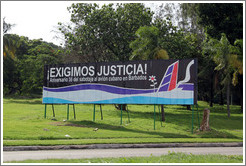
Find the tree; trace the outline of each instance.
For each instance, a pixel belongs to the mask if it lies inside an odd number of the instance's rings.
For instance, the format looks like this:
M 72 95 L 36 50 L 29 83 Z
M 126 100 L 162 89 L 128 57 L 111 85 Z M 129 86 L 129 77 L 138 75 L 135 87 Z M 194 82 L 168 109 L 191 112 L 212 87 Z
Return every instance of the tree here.
M 197 38 L 193 36 L 195 35 L 189 33 L 185 33 L 181 30 L 179 30 L 177 26 L 174 26 L 170 20 L 156 19 L 153 24 L 159 31 L 159 46 L 168 52 L 169 57 L 172 59 L 192 58 L 194 58 L 199 56 L 199 54 L 196 43 L 197 43 Z
M 137 37 L 135 40 L 130 43 L 130 47 L 133 51 L 132 55 L 130 58 L 131 60 L 134 59 L 148 60 L 149 59 L 167 59 L 169 58 L 167 52 L 159 46 L 159 29 L 153 26 L 148 26 L 150 27 L 144 26 L 146 27 L 140 27 L 135 33 Z
M 198 89 L 200 93 L 198 93 L 201 100 L 204 100 L 210 103 L 210 107 L 213 107 L 215 91 L 215 78 L 217 73 L 216 72 L 218 71 L 214 71 L 214 69 L 216 66 L 216 65 L 212 58 L 212 55 L 206 54 L 206 52 L 204 52 L 204 55 L 200 61 L 200 69 L 198 73 L 198 79 L 199 89 Z
M 198 5 L 199 23 L 199 24 L 203 25 L 206 31 L 210 36 L 219 40 L 220 38 L 220 34 L 224 32 L 227 36 L 231 44 L 237 39 L 242 39 L 243 37 L 243 3 L 201 3 Z
M 137 3 L 118 4 L 114 5 L 112 4 L 104 5 L 100 8 L 97 4 L 77 3 L 79 4 L 72 4 L 72 6 L 68 8 L 71 14 L 71 20 L 74 25 L 74 29 L 70 27 L 70 31 L 61 24 L 60 23 L 60 28 L 61 32 L 65 34 L 66 39 L 66 43 L 68 47 L 71 51 L 76 51 L 78 57 L 83 57 L 84 61 L 91 61 L 95 62 L 102 61 L 114 60 L 125 61 L 129 60 L 131 54 L 131 50 L 129 47 L 129 43 L 135 39 L 135 33 L 137 29 L 141 26 L 150 25 L 152 18 L 153 13 L 151 12 L 149 8 L 145 8 L 143 4 Z
M 233 67 L 232 59 L 233 57 L 231 51 L 232 51 L 232 47 L 225 34 L 222 34 L 221 39 L 219 40 L 211 38 L 206 44 L 203 49 L 211 53 L 213 57 L 213 59 L 217 66 L 216 65 L 215 70 L 222 71 L 224 75 L 223 79 L 221 83 L 223 84 L 226 89 L 227 99 L 227 109 L 228 117 L 230 117 L 230 89 L 232 81 L 232 77 L 231 76 L 234 68 Z
M 179 16 L 180 18 L 178 7 L 179 9 L 179 4 L 171 3 L 162 3 L 162 4 L 156 7 L 155 10 L 155 19 L 168 19 L 172 21 L 173 22 L 178 22 L 180 21 Z
M 177 24 L 176 33 L 172 34 L 164 34 L 165 38 L 163 40 L 163 47 L 168 51 L 170 58 L 189 58 L 194 57 L 198 58 L 198 87 L 199 85 L 198 94 L 198 98 L 210 102 L 210 106 L 212 106 L 214 101 L 214 94 L 216 94 L 216 91 L 214 91 L 216 88 L 215 84 L 218 77 L 218 72 L 213 72 L 214 70 L 215 64 L 211 58 L 202 56 L 202 44 L 205 37 L 204 29 L 202 25 L 198 24 L 199 17 L 199 13 L 198 9 L 199 3 L 182 3 L 177 6 L 173 5 L 161 5 L 157 13 L 158 18 L 162 18 L 166 15 L 175 23 Z M 208 92 L 208 87 L 211 89 Z M 209 80 L 206 78 L 211 78 Z
M 11 31 L 11 29 L 13 25 L 14 24 L 10 24 L 5 21 L 5 16 L 3 19 L 3 34 L 6 34 L 10 29 Z
M 28 43 L 28 47 L 27 51 L 24 55 L 18 56 L 20 57 L 18 63 L 20 74 L 20 79 L 22 80 L 21 91 L 22 93 L 27 94 L 42 94 L 44 65 L 47 64 L 54 64 L 59 63 L 61 59 L 59 55 L 58 46 L 57 46 L 52 43 L 48 43 L 41 40 L 43 39 L 35 39 L 33 40 L 27 41 Z
M 232 55 L 231 60 L 230 62 L 234 69 L 233 77 L 233 81 L 232 82 L 234 86 L 238 84 L 238 76 L 243 74 L 243 41 L 242 39 L 238 39 L 234 42 L 234 46 L 232 47 L 231 48 Z
M 199 15 L 198 17 L 199 11 L 198 12 L 199 3 L 183 3 L 181 4 L 180 4 L 182 19 L 184 20 L 181 23 L 180 27 L 182 27 L 186 32 L 190 32 L 196 34 L 197 34 L 201 37 L 205 36 L 204 35 L 203 31 L 203 27 L 200 25 L 198 23 Z M 182 25 L 183 24 L 185 25 Z
M 15 55 L 16 50 L 19 45 L 19 44 L 16 40 L 16 36 L 14 36 L 10 34 L 8 34 L 8 31 L 15 25 L 5 22 L 5 18 L 3 18 L 3 82 L 4 82 L 3 86 L 4 94 L 13 93 L 15 92 L 15 88 L 16 86 L 15 81 L 17 74 L 16 72 Z
M 239 94 L 241 108 L 241 112 L 243 112 L 243 41 L 242 39 L 238 39 L 234 42 L 234 46 L 231 47 L 231 54 L 232 52 L 231 59 L 230 64 L 231 64 L 234 70 L 233 72 L 233 76 L 232 83 L 233 85 L 238 87 L 238 93 L 236 94 Z
M 25 95 L 33 94 L 33 93 L 37 94 L 41 94 L 43 85 L 43 65 L 46 64 L 58 63 L 61 60 L 58 49 L 60 48 L 52 43 L 45 42 L 40 39 L 29 40 L 28 38 L 23 36 L 19 36 L 15 34 L 5 34 L 5 36 L 10 42 L 15 44 L 14 47 L 13 56 L 9 56 L 9 54 L 4 55 L 3 70 L 3 79 L 4 95 L 18 94 Z
M 225 33 L 229 40 L 230 44 L 233 44 L 235 40 L 240 39 L 242 39 L 243 35 L 243 4 L 241 3 L 206 3 L 204 4 L 200 3 L 194 5 L 197 7 L 191 8 L 190 12 L 196 11 L 197 16 L 198 24 L 204 27 L 206 33 L 210 35 L 212 37 L 218 40 L 221 38 L 221 33 Z M 215 93 L 216 91 L 220 94 L 221 102 L 219 103 L 223 104 L 223 94 L 221 85 L 220 84 L 217 88 L 216 83 L 217 82 L 221 80 L 219 79 L 223 80 L 224 76 L 223 72 L 219 71 L 216 71 L 214 75 L 215 89 Z M 240 84 L 241 86 L 242 82 L 241 75 L 235 74 L 238 72 L 234 72 L 234 75 L 238 75 L 239 76 L 239 80 L 241 80 L 236 86 L 240 89 Z M 192 4 L 190 5 L 186 4 L 185 6 L 192 6 Z M 235 62 L 232 57 L 231 61 Z M 210 69 L 207 68 L 208 73 Z M 233 79 L 238 77 L 233 77 Z M 239 93 L 235 93 L 236 95 Z M 241 96 L 240 99 L 242 98 Z
M 43 82 L 44 64 L 54 64 L 58 63 L 58 59 L 55 57 L 48 54 L 38 54 L 37 56 L 29 55 L 25 55 L 25 58 L 21 61 L 19 63 L 20 68 L 21 68 L 20 72 L 21 80 L 23 81 L 21 89 L 22 93 L 30 95 L 31 94 L 42 94 Z
M 4 58 L 9 57 L 11 57 L 13 59 L 15 55 L 16 47 L 18 47 L 18 45 L 15 40 L 13 40 L 12 36 L 6 33 L 14 26 L 14 24 L 10 24 L 6 22 L 5 23 L 5 18 L 3 18 L 3 54 Z

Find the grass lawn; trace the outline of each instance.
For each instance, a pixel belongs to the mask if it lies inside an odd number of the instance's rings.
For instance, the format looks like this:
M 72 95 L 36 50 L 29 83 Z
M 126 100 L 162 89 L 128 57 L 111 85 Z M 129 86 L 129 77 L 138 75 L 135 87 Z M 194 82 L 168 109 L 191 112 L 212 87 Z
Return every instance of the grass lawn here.
M 181 153 L 176 153 L 172 152 L 167 155 L 158 156 L 142 157 L 131 157 L 111 158 L 103 158 L 83 159 L 56 159 L 36 160 L 12 161 L 11 163 L 103 163 L 153 163 L 243 163 L 243 156 L 241 155 L 228 155 L 230 156 L 224 155 L 214 155 L 216 154 L 210 155 L 197 155 Z
M 165 106 L 166 121 L 161 125 L 159 112 L 156 108 L 156 127 L 154 131 L 154 105 L 129 105 L 130 117 L 130 124 L 128 120 L 127 112 L 123 112 L 123 124 L 120 126 L 121 112 L 115 109 L 113 105 L 102 105 L 103 113 L 103 120 L 101 120 L 100 113 L 100 107 L 96 104 L 96 114 L 95 121 L 93 121 L 93 105 L 75 105 L 76 111 L 76 121 L 73 117 L 73 110 L 71 105 L 70 108 L 69 121 L 63 121 L 67 119 L 67 105 L 55 105 L 55 119 L 53 119 L 52 109 L 51 105 L 47 105 L 47 119 L 44 118 L 44 106 L 41 99 L 25 99 L 3 98 L 3 146 L 18 145 L 49 145 L 82 144 L 109 143 L 131 143 L 186 142 L 243 142 L 243 115 L 240 111 L 240 106 L 231 106 L 231 117 L 227 118 L 227 113 L 226 106 L 215 105 L 211 110 L 210 117 L 210 125 L 211 131 L 205 132 L 198 131 L 198 120 L 197 113 L 194 114 L 194 134 L 191 133 L 192 121 L 192 111 L 186 110 L 186 107 L 174 105 L 170 106 Z M 198 102 L 199 106 L 199 120 L 202 121 L 203 109 L 210 106 L 205 102 Z M 99 130 L 94 131 L 95 127 Z

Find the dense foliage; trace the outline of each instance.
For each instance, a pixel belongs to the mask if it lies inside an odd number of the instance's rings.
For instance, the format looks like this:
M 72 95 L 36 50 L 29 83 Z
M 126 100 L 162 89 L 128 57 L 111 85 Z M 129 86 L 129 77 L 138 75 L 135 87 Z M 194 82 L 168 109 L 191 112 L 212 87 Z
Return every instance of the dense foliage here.
M 211 3 L 207 3 L 203 4 L 199 4 L 198 6 L 199 16 L 199 23 L 204 26 L 208 34 L 217 39 L 220 39 L 221 35 L 221 33 L 225 33 L 227 36 L 231 44 L 237 39 L 242 39 L 243 37 L 243 4 L 241 3 L 215 3 L 209 4 Z
M 60 29 L 62 33 L 64 33 L 67 42 L 67 46 L 71 52 L 75 52 L 76 55 L 75 58 L 70 60 L 70 57 L 67 57 L 68 60 L 73 61 L 85 62 L 96 61 L 104 61 L 115 60 L 124 61 L 129 60 L 132 51 L 129 47 L 129 43 L 134 39 L 135 33 L 139 27 L 149 25 L 151 24 L 153 12 L 151 12 L 149 8 L 145 8 L 143 4 L 120 4 L 112 5 L 114 4 L 104 5 L 100 8 L 97 4 L 87 4 L 81 3 L 79 4 L 73 4 L 69 9 L 71 16 L 71 21 L 75 26 L 72 30 L 71 27 L 66 27 L 60 23 Z
M 36 94 L 42 94 L 43 78 L 43 72 L 44 64 L 52 64 L 60 62 L 59 53 L 59 47 L 53 44 L 42 41 L 42 39 L 30 40 L 26 37 L 20 36 L 13 34 L 5 34 L 5 38 L 7 38 L 9 42 L 15 43 L 14 52 L 14 56 L 4 56 L 3 61 L 3 81 L 4 95 L 17 94 L 25 95 Z

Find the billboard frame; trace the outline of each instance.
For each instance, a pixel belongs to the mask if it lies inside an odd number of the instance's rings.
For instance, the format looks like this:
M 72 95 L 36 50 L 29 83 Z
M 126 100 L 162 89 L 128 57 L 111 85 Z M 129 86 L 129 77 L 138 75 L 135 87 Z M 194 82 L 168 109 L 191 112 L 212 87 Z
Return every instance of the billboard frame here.
M 182 105 L 192 105 L 192 132 L 193 134 L 194 109 L 194 105 L 196 105 L 197 110 L 198 124 L 199 122 L 198 108 L 197 99 L 198 89 L 197 78 L 197 74 L 198 64 L 197 66 L 198 61 L 197 58 L 192 58 L 194 59 L 185 59 L 188 60 L 194 60 L 194 63 L 197 64 L 193 66 L 195 66 L 194 73 L 195 71 L 194 84 L 194 88 L 193 93 L 194 91 L 193 98 L 193 104 L 180 104 Z M 67 120 L 69 120 L 69 105 L 73 105 L 74 115 L 74 119 L 76 119 L 75 108 L 74 104 L 88 104 L 86 103 L 60 103 L 63 104 L 67 104 Z M 95 121 L 95 105 L 100 105 L 101 117 L 102 120 L 103 118 L 101 104 L 99 103 L 87 103 L 90 104 L 94 104 L 93 115 L 93 121 Z M 56 103 L 42 103 L 45 104 L 45 109 L 44 118 L 46 118 L 46 110 L 47 105 L 52 105 L 53 115 L 53 117 L 55 117 L 54 106 L 54 104 L 58 104 Z M 155 103 L 153 104 L 147 104 L 150 105 L 154 105 L 154 130 L 155 130 L 156 112 L 156 105 L 158 105 L 159 113 L 160 115 L 160 110 L 159 105 L 161 104 L 157 104 Z M 121 118 L 120 123 L 122 126 L 122 104 L 120 103 L 118 104 L 121 104 Z M 128 116 L 128 120 L 130 123 L 130 119 L 129 110 L 127 112 Z M 154 87 L 154 93 L 156 90 L 155 85 L 153 81 Z M 138 61 L 129 61 L 132 63 L 136 62 Z M 169 105 L 176 105 L 177 104 L 168 104 Z M 45 64 L 44 68 L 48 67 Z M 173 60 L 174 62 L 180 60 Z M 109 62 L 112 63 L 118 63 L 116 62 Z M 68 64 L 62 64 L 65 65 L 70 65 Z M 162 120 L 161 122 L 161 127 L 162 125 Z M 109 103 L 105 103 L 103 104 L 107 104 Z M 114 103 L 110 103 L 108 104 L 112 104 Z M 167 104 L 163 104 L 163 105 L 167 105 Z M 143 62 L 145 61 L 140 61 Z M 124 103 L 127 104 L 129 103 Z M 95 62 L 94 64 L 96 64 Z M 44 78 L 46 78 L 45 76 Z M 163 78 L 164 80 L 164 77 Z

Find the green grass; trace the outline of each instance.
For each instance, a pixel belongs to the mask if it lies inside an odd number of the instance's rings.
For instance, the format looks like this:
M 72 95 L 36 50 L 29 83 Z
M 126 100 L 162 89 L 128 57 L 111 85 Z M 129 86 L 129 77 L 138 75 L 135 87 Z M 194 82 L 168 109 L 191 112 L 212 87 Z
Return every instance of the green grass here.
M 192 111 L 186 110 L 184 106 L 165 106 L 166 121 L 161 125 L 159 112 L 156 108 L 156 129 L 154 130 L 153 124 L 154 122 L 153 105 L 129 105 L 130 115 L 130 124 L 128 120 L 127 112 L 123 112 L 123 124 L 120 126 L 120 111 L 115 109 L 113 105 L 103 105 L 103 120 L 101 120 L 99 106 L 96 106 L 96 119 L 93 123 L 93 105 L 75 105 L 77 119 L 73 120 L 73 110 L 71 105 L 70 108 L 69 120 L 64 122 L 67 117 L 67 105 L 55 105 L 55 120 L 53 120 L 52 109 L 51 105 L 47 105 L 47 118 L 44 120 L 44 106 L 41 99 L 19 99 L 9 98 L 3 100 L 3 146 L 18 145 L 46 145 L 79 144 L 112 143 L 137 143 L 182 142 L 243 142 L 243 115 L 240 111 L 240 106 L 231 106 L 231 116 L 229 119 L 227 116 L 226 106 L 215 105 L 211 110 L 210 117 L 210 125 L 211 131 L 205 132 L 198 131 L 198 119 L 195 111 L 194 122 L 194 134 L 191 133 L 191 129 Z M 202 121 L 203 108 L 209 107 L 206 102 L 199 102 L 199 120 Z M 95 127 L 99 130 L 94 131 Z M 69 137 L 64 136 L 69 135 Z
M 157 156 L 143 157 L 131 157 L 111 158 L 103 158 L 83 159 L 56 159 L 36 160 L 13 161 L 10 163 L 243 163 L 243 156 L 241 155 L 217 155 L 213 154 L 207 155 L 197 155 L 181 153 L 177 153 L 171 152 L 173 153 L 168 153 L 168 155 Z

